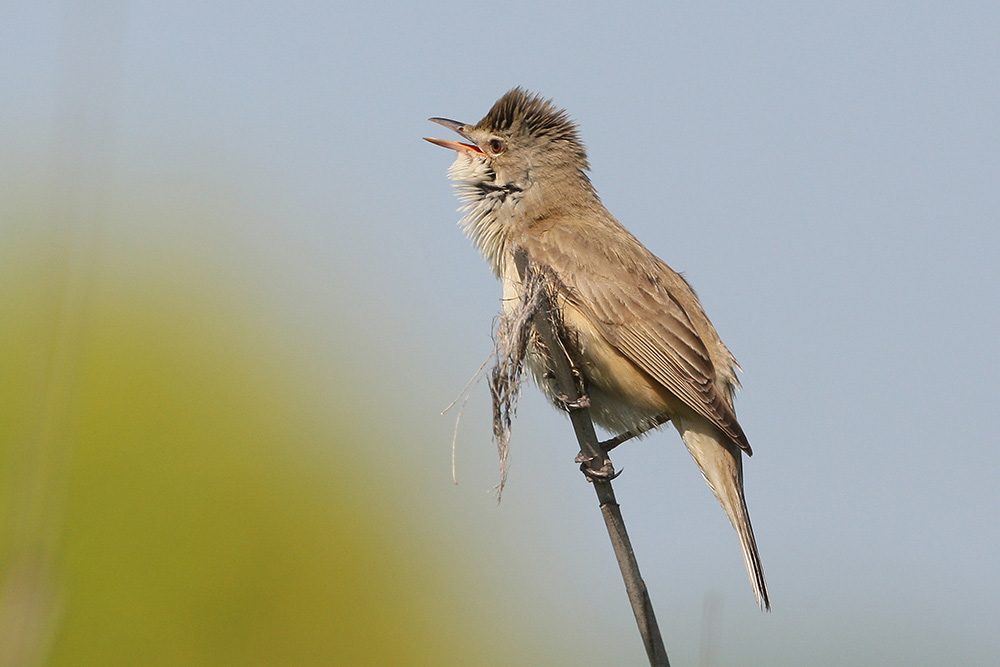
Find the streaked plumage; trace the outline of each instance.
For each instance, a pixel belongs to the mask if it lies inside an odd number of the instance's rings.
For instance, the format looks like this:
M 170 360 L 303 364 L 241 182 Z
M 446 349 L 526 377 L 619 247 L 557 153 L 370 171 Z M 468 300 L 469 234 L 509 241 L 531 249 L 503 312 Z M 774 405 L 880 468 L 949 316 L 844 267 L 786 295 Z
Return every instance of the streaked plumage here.
M 737 385 L 735 359 L 722 342 L 687 282 L 648 250 L 605 209 L 585 173 L 589 164 L 575 122 L 549 101 L 516 88 L 505 94 L 476 126 L 441 119 L 432 119 L 460 133 L 470 144 L 434 139 L 434 143 L 456 150 L 458 156 L 449 171 L 467 211 L 461 223 L 503 283 L 506 308 L 520 299 L 520 280 L 512 259 L 515 249 L 525 252 L 532 264 L 548 267 L 561 285 L 557 298 L 566 326 L 576 340 L 594 421 L 608 431 L 642 433 L 670 418 L 737 531 L 750 577 L 760 606 L 769 608 L 766 586 L 743 494 L 742 453 L 751 454 L 750 446 L 733 410 L 733 395 Z M 536 346 L 527 359 L 539 387 L 559 406 L 544 350 Z

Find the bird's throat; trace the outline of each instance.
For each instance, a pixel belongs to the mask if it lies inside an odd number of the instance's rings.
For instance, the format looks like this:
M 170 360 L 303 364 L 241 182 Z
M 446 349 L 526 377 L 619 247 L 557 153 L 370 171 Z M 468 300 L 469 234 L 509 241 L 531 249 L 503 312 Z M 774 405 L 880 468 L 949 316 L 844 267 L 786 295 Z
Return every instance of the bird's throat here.
M 474 156 L 459 154 L 448 175 L 454 182 L 458 197 L 464 204 L 461 209 L 465 214 L 459 224 L 489 262 L 494 273 L 500 277 L 511 246 L 511 240 L 521 225 L 519 221 L 519 202 L 523 194 L 523 189 L 513 184 L 498 184 L 496 175 L 487 162 Z

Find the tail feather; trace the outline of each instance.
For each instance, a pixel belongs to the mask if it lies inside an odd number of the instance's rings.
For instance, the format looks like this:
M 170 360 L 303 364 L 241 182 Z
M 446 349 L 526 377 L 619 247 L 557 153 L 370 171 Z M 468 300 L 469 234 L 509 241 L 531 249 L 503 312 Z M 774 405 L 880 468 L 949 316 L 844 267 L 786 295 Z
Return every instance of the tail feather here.
M 771 610 L 763 571 L 743 491 L 742 454 L 737 445 L 733 444 L 713 425 L 697 417 L 674 419 L 674 423 L 690 453 L 698 465 L 706 481 L 718 499 L 738 534 L 748 574 L 758 603 L 763 610 Z

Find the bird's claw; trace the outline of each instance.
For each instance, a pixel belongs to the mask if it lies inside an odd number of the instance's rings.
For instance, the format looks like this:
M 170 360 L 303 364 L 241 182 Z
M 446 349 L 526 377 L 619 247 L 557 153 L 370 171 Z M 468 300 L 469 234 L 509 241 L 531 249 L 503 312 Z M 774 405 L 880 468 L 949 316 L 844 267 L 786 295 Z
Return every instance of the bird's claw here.
M 575 459 L 575 462 L 579 463 L 581 471 L 590 482 L 609 482 L 618 477 L 622 471 L 616 471 L 613 466 L 610 460 L 605 458 L 603 465 L 599 468 L 591 468 L 590 463 L 593 459 L 580 452 Z
M 581 395 L 576 399 L 571 399 L 566 395 L 561 393 L 556 395 L 556 398 L 562 407 L 567 411 L 578 409 L 588 408 L 591 406 L 589 397 L 585 395 Z

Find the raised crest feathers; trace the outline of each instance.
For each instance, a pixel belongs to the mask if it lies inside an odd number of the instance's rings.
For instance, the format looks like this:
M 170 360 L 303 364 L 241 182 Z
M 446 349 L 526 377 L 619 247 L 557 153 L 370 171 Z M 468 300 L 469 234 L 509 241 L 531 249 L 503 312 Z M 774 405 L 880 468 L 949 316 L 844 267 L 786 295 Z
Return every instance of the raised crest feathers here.
M 519 87 L 515 87 L 503 95 L 477 125 L 478 128 L 505 134 L 509 133 L 515 128 L 535 138 L 547 138 L 551 141 L 564 143 L 572 147 L 587 169 L 585 148 L 579 137 L 578 127 L 565 110 L 558 107 L 550 100 L 529 92 Z

